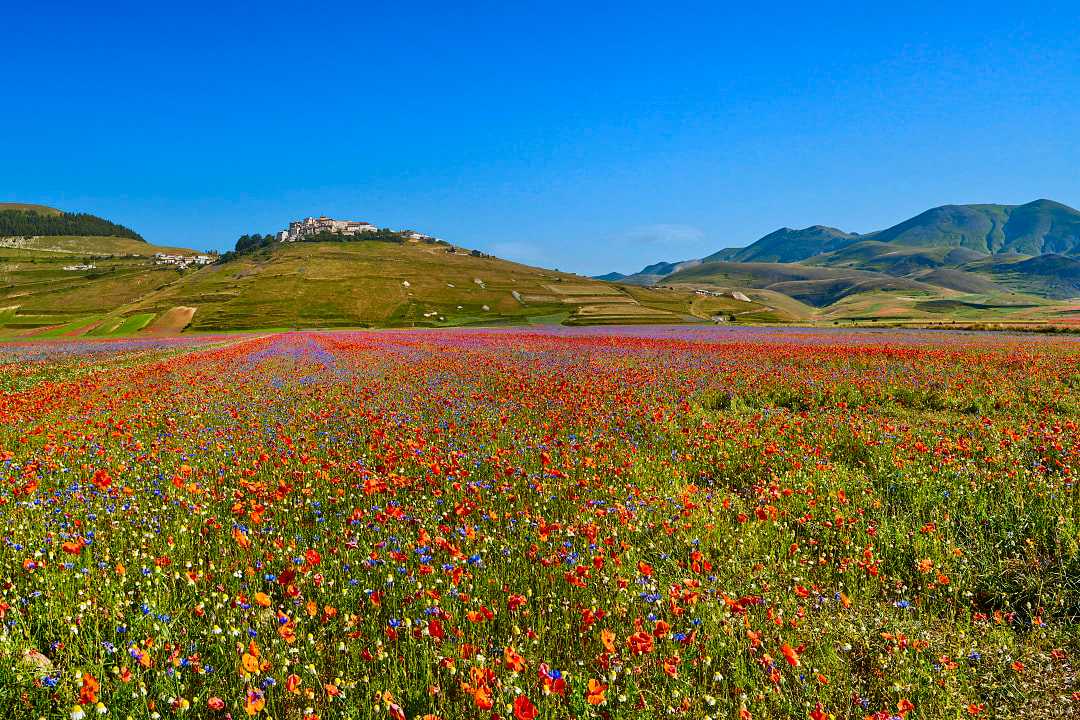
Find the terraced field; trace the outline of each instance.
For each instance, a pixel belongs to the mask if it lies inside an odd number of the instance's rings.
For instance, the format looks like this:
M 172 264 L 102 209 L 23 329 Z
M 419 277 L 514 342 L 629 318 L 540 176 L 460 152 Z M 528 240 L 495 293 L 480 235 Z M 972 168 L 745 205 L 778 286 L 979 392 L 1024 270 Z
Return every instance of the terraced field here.
M 210 331 L 239 328 L 376 326 L 439 327 L 470 325 L 520 324 L 538 318 L 577 323 L 631 318 L 639 322 L 701 321 L 706 318 L 670 312 L 647 298 L 642 300 L 617 287 L 575 275 L 540 269 L 463 251 L 448 252 L 446 246 L 415 243 L 399 244 L 365 241 L 339 243 L 297 243 L 202 270 L 123 306 L 121 313 L 163 313 L 176 306 L 196 307 L 190 329 Z

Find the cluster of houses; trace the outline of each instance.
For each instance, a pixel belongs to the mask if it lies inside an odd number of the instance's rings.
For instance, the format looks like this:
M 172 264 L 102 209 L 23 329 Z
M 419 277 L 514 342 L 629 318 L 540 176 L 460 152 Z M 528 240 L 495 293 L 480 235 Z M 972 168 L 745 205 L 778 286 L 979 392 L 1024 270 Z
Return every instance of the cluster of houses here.
M 169 265 L 177 267 L 179 269 L 185 269 L 192 266 L 198 267 L 211 264 L 216 259 L 212 256 L 203 254 L 193 255 L 180 255 L 164 253 L 157 253 L 153 256 L 155 265 Z
M 379 229 L 372 223 L 361 221 L 339 220 L 324 216 L 308 217 L 301 220 L 290 222 L 288 228 L 277 233 L 277 240 L 281 242 L 297 242 L 305 237 L 327 232 L 351 236 L 359 235 L 369 232 L 375 232 Z M 418 242 L 440 243 L 444 241 L 425 234 L 410 230 L 400 231 L 407 239 Z
M 360 221 L 337 220 L 324 216 L 318 217 L 308 217 L 298 221 L 291 222 L 286 230 L 278 232 L 278 240 L 282 242 L 295 242 L 306 236 L 327 232 L 349 235 L 355 235 L 367 232 L 377 232 L 377 227 L 371 223 Z
M 90 264 L 79 263 L 79 264 L 68 265 L 61 268 L 65 271 L 84 271 L 96 269 L 96 265 Z

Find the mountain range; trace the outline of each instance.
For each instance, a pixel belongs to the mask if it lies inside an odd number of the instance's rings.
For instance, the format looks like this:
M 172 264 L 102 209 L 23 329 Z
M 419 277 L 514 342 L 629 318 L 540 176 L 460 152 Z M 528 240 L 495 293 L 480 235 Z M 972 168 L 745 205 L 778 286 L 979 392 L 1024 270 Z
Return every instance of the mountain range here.
M 934 208 L 882 231 L 860 234 L 822 225 L 799 229 L 782 228 L 743 248 L 727 248 L 701 258 L 651 264 L 629 277 L 617 273 L 591 278 L 516 263 L 405 232 L 382 231 L 369 237 L 321 237 L 309 242 L 281 242 L 268 234 L 243 251 L 195 261 L 195 250 L 150 245 L 135 231 L 100 217 L 29 204 L 0 203 L 0 336 L 93 336 L 310 327 L 439 327 L 512 324 L 773 323 L 897 323 L 988 322 L 1063 326 L 1080 324 L 1080 212 L 1047 199 L 1021 205 L 951 205 Z
M 610 282 L 658 287 L 766 291 L 780 294 L 809 307 L 806 312 L 817 319 L 929 318 L 941 311 L 977 311 L 996 316 L 1043 316 L 1055 302 L 1080 297 L 1080 212 L 1061 203 L 1042 199 L 1020 205 L 980 204 L 938 206 L 883 230 L 861 234 L 819 224 L 801 229 L 779 228 L 744 248 L 726 248 L 702 258 L 652 264 L 629 276 L 613 273 L 599 277 Z

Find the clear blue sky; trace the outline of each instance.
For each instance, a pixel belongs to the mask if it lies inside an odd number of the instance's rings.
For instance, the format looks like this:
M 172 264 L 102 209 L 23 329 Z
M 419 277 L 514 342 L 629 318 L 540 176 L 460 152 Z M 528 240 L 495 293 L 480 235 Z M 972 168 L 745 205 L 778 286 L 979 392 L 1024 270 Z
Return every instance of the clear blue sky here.
M 823 223 L 859 232 L 882 228 L 929 207 L 952 202 L 1025 202 L 1041 196 L 1080 205 L 1080 13 L 1073 3 L 748 3 L 725 9 L 725 3 L 454 3 L 327 3 L 307 10 L 304 3 L 13 3 L 4 11 L 3 109 L 0 113 L 0 199 L 39 202 L 102 215 L 140 230 L 152 242 L 225 249 L 243 232 L 272 232 L 296 217 L 320 213 L 431 232 L 454 242 L 527 262 L 581 272 L 631 271 L 657 259 L 683 259 L 750 242 L 777 227 Z

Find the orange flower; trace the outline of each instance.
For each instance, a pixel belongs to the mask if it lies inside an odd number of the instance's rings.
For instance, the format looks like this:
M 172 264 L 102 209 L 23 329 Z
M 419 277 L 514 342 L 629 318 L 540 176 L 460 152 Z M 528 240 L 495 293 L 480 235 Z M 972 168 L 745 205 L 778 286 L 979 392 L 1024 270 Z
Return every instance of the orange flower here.
M 256 604 L 262 607 L 269 607 L 271 604 L 271 600 L 269 596 L 265 593 L 260 591 L 255 594 L 254 599 Z
M 249 716 L 253 716 L 259 713 L 265 706 L 265 698 L 263 694 L 260 690 L 249 688 L 246 693 L 245 710 Z
M 301 678 L 295 674 L 291 674 L 286 678 L 285 687 L 288 692 L 296 694 L 299 694 L 299 689 L 302 683 Z
M 612 653 L 616 652 L 615 643 L 615 633 L 608 629 L 601 629 L 601 641 L 606 651 Z
M 93 704 L 97 702 L 100 685 L 97 679 L 91 673 L 84 673 L 82 677 L 80 692 L 79 696 L 81 704 Z
M 485 687 L 479 687 L 472 690 L 472 694 L 476 707 L 482 711 L 486 711 L 491 709 L 493 705 L 490 690 Z
M 69 554 L 76 555 L 80 554 L 85 546 L 85 543 L 82 538 L 75 539 L 77 540 L 65 542 L 61 546 L 63 551 Z
M 245 532 L 238 528 L 234 528 L 232 533 L 234 540 L 239 547 L 243 549 L 250 547 L 251 543 Z
M 589 705 L 599 705 L 605 702 L 605 695 L 608 685 L 602 683 L 594 679 L 590 679 L 588 685 L 586 699 Z
M 259 668 L 259 662 L 257 657 L 249 653 L 245 652 L 242 657 L 242 667 L 245 672 L 251 674 L 258 672 Z
M 786 643 L 782 645 L 781 650 L 786 660 L 791 666 L 796 667 L 800 665 L 800 657 L 798 652 Z
M 504 663 L 507 669 L 517 672 L 521 672 L 525 669 L 526 665 L 523 657 L 510 647 L 506 647 L 504 650 Z

